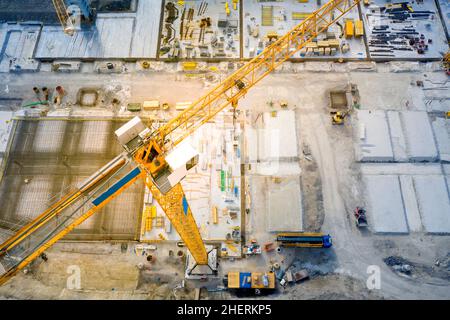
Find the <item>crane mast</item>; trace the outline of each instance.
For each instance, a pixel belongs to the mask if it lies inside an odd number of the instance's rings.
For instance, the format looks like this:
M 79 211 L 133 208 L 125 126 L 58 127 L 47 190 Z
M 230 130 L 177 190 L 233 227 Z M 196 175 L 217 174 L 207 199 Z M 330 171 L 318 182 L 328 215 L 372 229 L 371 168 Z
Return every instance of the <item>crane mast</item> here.
M 69 35 L 73 35 L 75 30 L 70 17 L 67 10 L 64 0 L 52 0 L 56 13 L 65 33 Z
M 40 255 L 44 251 L 116 197 L 131 184 L 142 178 L 184 242 L 198 265 L 208 265 L 208 255 L 196 223 L 188 204 L 180 182 L 170 185 L 165 182 L 171 170 L 166 157 L 188 136 L 228 106 L 237 107 L 238 102 L 249 90 L 281 64 L 292 57 L 319 34 L 359 4 L 360 0 L 331 0 L 313 13 L 301 23 L 267 47 L 259 54 L 204 95 L 173 119 L 152 132 L 148 129 L 136 147 L 129 149 L 98 171 L 80 186 L 55 204 L 0 246 L 0 285 L 6 281 Z M 62 0 L 53 0 L 61 21 L 67 23 L 65 7 Z M 133 169 L 127 173 L 122 172 L 131 165 Z M 119 180 L 111 185 L 112 178 Z

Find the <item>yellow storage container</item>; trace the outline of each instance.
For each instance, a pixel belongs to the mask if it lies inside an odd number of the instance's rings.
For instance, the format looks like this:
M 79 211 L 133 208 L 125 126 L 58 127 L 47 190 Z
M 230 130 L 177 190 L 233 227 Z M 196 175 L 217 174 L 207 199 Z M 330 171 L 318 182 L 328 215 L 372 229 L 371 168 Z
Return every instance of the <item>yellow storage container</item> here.
M 183 70 L 186 71 L 192 71 L 197 69 L 197 62 L 183 62 Z
M 239 288 L 240 286 L 240 273 L 238 272 L 229 272 L 228 275 L 228 288 Z
M 360 37 L 364 35 L 364 32 L 363 21 L 359 20 L 356 20 L 355 23 L 355 35 L 356 37 Z
M 354 36 L 354 24 L 352 20 L 347 20 L 345 24 L 345 36 L 348 38 L 350 38 Z

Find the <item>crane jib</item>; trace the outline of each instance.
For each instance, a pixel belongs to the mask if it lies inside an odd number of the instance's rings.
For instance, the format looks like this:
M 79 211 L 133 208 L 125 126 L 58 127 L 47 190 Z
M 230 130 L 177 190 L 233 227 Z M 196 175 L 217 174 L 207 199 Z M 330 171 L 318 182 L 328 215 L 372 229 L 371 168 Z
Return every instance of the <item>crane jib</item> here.
M 123 187 L 133 179 L 137 177 L 141 172 L 139 168 L 137 167 L 131 171 L 106 191 L 94 200 L 91 202 L 96 206 L 98 206 L 113 195 L 119 191 Z

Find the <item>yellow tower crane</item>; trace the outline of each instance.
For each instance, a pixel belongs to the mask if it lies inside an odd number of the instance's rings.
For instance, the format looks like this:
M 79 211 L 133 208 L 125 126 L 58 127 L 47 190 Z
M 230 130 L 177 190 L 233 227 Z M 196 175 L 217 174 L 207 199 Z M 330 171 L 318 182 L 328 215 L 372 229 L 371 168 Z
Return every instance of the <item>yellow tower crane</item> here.
M 139 118 L 135 118 L 115 133 L 126 150 L 98 171 L 76 188 L 71 191 L 29 224 L 25 226 L 0 246 L 0 285 L 5 282 L 39 256 L 47 249 L 116 197 L 124 190 L 138 179 L 143 179 L 157 201 L 186 245 L 198 265 L 208 265 L 208 254 L 180 183 L 179 173 L 172 165 L 174 152 L 183 140 L 225 108 L 229 106 L 236 108 L 239 100 L 255 85 L 269 74 L 277 67 L 303 48 L 319 34 L 340 19 L 360 2 L 360 0 L 332 0 L 317 10 L 302 22 L 272 44 L 166 124 L 153 131 L 145 127 Z M 194 159 L 183 159 L 185 174 L 195 163 Z M 125 140 L 120 140 L 125 136 L 129 137 Z

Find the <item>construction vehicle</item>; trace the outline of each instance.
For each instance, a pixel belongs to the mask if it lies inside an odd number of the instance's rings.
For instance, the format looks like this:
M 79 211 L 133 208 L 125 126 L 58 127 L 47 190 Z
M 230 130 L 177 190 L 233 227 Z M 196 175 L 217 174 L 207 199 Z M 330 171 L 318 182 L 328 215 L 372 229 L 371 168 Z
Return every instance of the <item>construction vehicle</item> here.
M 332 245 L 332 239 L 330 235 L 326 235 L 321 233 L 278 233 L 277 236 L 276 241 L 279 242 L 281 247 L 294 247 L 317 248 L 330 248 Z
M 368 227 L 368 224 L 366 216 L 366 211 L 365 209 L 360 207 L 356 207 L 354 211 L 355 223 L 358 228 L 363 228 Z
M 180 182 L 197 163 L 198 155 L 190 145 L 182 142 L 201 126 L 209 121 L 227 107 L 237 108 L 239 100 L 246 95 L 248 91 L 284 62 L 291 58 L 320 34 L 354 8 L 361 0 L 333 0 L 322 6 L 290 31 L 266 48 L 261 53 L 223 80 L 216 86 L 168 122 L 156 129 L 150 129 L 137 116 L 116 131 L 117 138 L 124 148 L 124 152 L 107 164 L 78 186 L 71 188 L 68 193 L 28 224 L 22 228 L 0 246 L 0 285 L 20 271 L 55 243 L 109 203 L 137 180 L 142 179 L 170 221 L 189 251 L 186 261 L 187 268 L 186 275 L 206 272 L 217 273 L 217 250 L 211 247 L 208 251 L 203 241 Z
M 271 271 L 267 272 L 230 272 L 225 276 L 223 281 L 225 286 L 229 289 L 240 291 L 252 291 L 257 294 L 260 294 L 263 290 L 267 293 L 273 291 L 276 285 L 275 280 L 275 273 Z
M 343 125 L 345 122 L 345 118 L 348 116 L 350 112 L 348 111 L 334 111 L 330 112 L 330 113 L 333 126 L 334 125 Z

